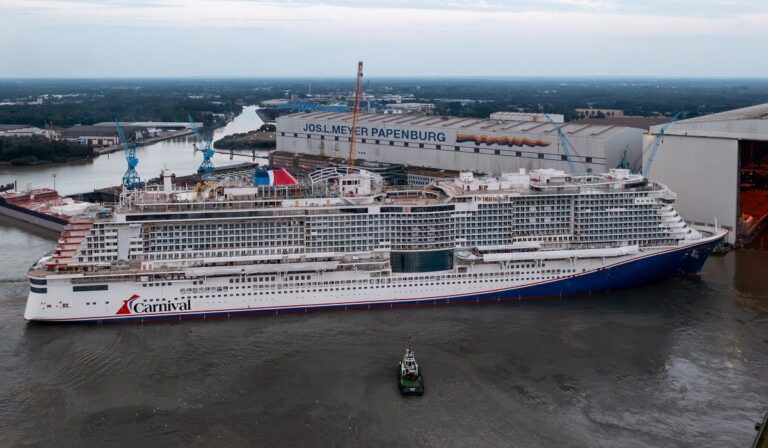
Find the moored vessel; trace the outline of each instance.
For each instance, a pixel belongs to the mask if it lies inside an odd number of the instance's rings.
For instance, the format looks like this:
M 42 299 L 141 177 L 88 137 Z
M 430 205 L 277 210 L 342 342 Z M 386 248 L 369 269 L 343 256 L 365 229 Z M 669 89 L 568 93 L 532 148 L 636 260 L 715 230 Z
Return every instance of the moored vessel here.
M 75 200 L 70 198 L 61 198 L 56 190 L 46 188 L 32 189 L 30 184 L 23 191 L 7 192 L 0 193 L 0 214 L 60 233 L 73 218 L 91 208 L 98 208 L 93 204 Z

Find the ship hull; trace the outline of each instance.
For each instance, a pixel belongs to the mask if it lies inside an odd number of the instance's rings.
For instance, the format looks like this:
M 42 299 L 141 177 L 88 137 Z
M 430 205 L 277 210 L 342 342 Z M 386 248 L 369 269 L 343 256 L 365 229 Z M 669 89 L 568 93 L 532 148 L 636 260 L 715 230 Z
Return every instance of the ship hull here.
M 0 215 L 4 215 L 14 219 L 18 220 L 50 230 L 60 232 L 65 228 L 67 221 L 59 217 L 22 207 L 12 204 L 1 198 L 0 199 Z
M 315 310 L 329 310 L 390 307 L 408 305 L 536 299 L 588 295 L 640 286 L 675 276 L 689 276 L 698 274 L 713 249 L 726 236 L 724 232 L 689 245 L 657 250 L 632 256 L 594 262 L 579 273 L 537 281 L 514 284 L 475 284 L 471 282 L 454 281 L 457 285 L 434 284 L 427 288 L 406 290 L 408 288 L 364 291 L 352 293 L 347 291 L 341 292 L 306 293 L 271 299 L 272 305 L 262 306 L 251 299 L 237 297 L 218 299 L 219 307 L 195 303 L 191 300 L 174 302 L 173 310 L 142 312 L 146 307 L 137 310 L 128 306 L 129 301 L 149 293 L 133 288 L 133 284 L 125 284 L 122 289 L 114 288 L 110 299 L 113 305 L 102 305 L 103 314 L 96 309 L 69 308 L 65 310 L 47 309 L 45 303 L 56 302 L 56 296 L 42 300 L 41 295 L 31 292 L 24 318 L 33 321 L 62 322 L 91 322 L 95 323 L 216 318 L 250 314 L 274 314 Z M 102 297 L 97 293 L 91 296 L 94 304 Z

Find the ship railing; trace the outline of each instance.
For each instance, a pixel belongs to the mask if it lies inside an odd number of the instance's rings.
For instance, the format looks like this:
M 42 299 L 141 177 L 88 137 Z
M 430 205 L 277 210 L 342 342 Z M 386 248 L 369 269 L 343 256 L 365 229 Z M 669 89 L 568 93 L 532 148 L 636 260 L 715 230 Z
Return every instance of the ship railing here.
M 272 197 L 259 197 L 255 199 L 226 199 L 220 198 L 216 200 L 140 202 L 123 203 L 115 209 L 120 213 L 139 212 L 145 212 L 149 211 L 156 212 L 201 211 L 234 210 L 238 210 L 262 208 L 281 208 L 284 201 L 304 199 L 312 199 L 333 198 L 336 196 L 329 194 L 322 194 L 318 192 L 307 192 L 307 194 L 297 195 L 291 195 Z
M 556 250 L 592 249 L 606 249 L 627 246 L 637 245 L 642 248 L 648 246 L 647 244 L 643 244 L 636 241 L 617 241 L 610 243 L 581 243 L 575 242 L 571 243 L 563 242 L 551 242 L 542 241 L 540 249 L 536 250 L 536 252 L 540 252 Z M 494 252 L 519 252 L 522 250 L 510 246 L 506 249 L 499 248 L 494 250 Z M 488 252 L 486 251 L 477 250 L 477 248 L 469 248 L 465 247 L 460 249 L 465 250 L 472 249 L 477 253 Z
M 187 201 L 161 201 L 143 202 L 139 199 L 125 200 L 115 206 L 115 210 L 120 213 L 141 212 L 149 212 L 212 211 L 221 210 L 238 210 L 260 208 L 282 208 L 282 201 L 289 200 L 326 198 L 331 199 L 338 196 L 328 189 L 316 190 L 302 190 L 300 194 L 292 194 L 258 197 L 254 199 L 241 200 L 224 198 L 220 196 L 215 199 L 203 199 Z M 524 194 L 516 190 L 500 190 L 496 191 L 464 192 L 463 196 L 453 196 L 452 200 L 459 202 L 463 199 L 472 198 L 479 195 L 486 196 L 495 193 L 499 195 L 496 201 L 503 202 L 511 202 L 521 196 L 573 196 L 574 191 L 549 191 L 527 190 Z M 399 203 L 397 195 L 404 193 L 424 194 L 430 196 L 432 200 L 440 198 L 435 191 L 398 186 L 386 188 L 394 197 L 387 198 L 395 204 Z M 657 184 L 650 184 L 645 186 L 620 190 L 615 192 L 663 192 L 666 188 Z M 583 194 L 602 194 L 613 191 L 611 189 L 599 188 L 591 185 L 581 186 L 579 192 Z

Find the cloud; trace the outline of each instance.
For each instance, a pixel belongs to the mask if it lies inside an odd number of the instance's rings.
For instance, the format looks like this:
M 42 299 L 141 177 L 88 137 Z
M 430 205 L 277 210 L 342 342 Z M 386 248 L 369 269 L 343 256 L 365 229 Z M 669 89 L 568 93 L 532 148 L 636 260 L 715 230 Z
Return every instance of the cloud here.
M 569 6 L 587 10 L 598 11 L 616 10 L 618 6 L 615 2 L 606 0 L 545 0 L 545 3 L 562 6 Z
M 229 0 L 222 3 L 239 3 L 241 8 L 250 10 L 250 5 L 267 8 L 273 7 L 296 8 L 329 7 L 367 9 L 457 10 L 471 12 L 494 11 L 521 12 L 542 11 L 612 13 L 625 14 L 643 14 L 657 16 L 680 15 L 706 15 L 723 17 L 738 14 L 768 12 L 768 3 L 764 0 L 644 0 L 640 2 L 633 0 L 389 0 L 385 2 L 378 0 Z M 171 9 L 182 12 L 188 9 L 198 9 L 205 3 L 215 8 L 219 1 L 141 0 L 134 1 L 126 0 L 0 0 L 0 8 L 9 11 L 22 11 L 26 14 L 39 16 L 71 11 L 86 11 L 90 9 L 102 11 L 111 9 L 120 11 L 133 10 Z
M 246 28 L 256 26 L 272 29 L 290 29 L 310 33 L 340 33 L 359 29 L 370 35 L 383 35 L 417 31 L 436 32 L 443 30 L 456 33 L 479 32 L 508 35 L 511 40 L 525 32 L 531 39 L 566 38 L 570 35 L 583 36 L 612 36 L 620 38 L 631 33 L 636 36 L 753 35 L 766 35 L 765 25 L 768 12 L 717 17 L 671 17 L 639 12 L 632 14 L 622 13 L 616 3 L 606 0 L 541 0 L 536 3 L 555 7 L 576 6 L 578 10 L 499 10 L 504 2 L 465 0 L 446 4 L 441 2 L 442 8 L 431 8 L 432 0 L 417 1 L 407 8 L 402 1 L 389 2 L 384 7 L 340 0 L 329 2 L 292 1 L 281 3 L 253 0 L 223 0 L 215 2 L 196 0 L 173 0 L 130 2 L 120 0 L 104 1 L 72 0 L 59 1 L 45 0 L 28 0 L 5 8 L 4 16 L 39 24 L 92 26 L 96 25 L 212 28 L 229 27 Z M 680 3 L 689 0 L 671 0 Z
M 162 0 L 158 1 L 30 0 L 20 2 L 0 1 L 0 76 L 85 75 L 91 76 L 260 75 L 336 75 L 346 73 L 349 64 L 363 57 L 371 74 L 390 75 L 755 75 L 768 74 L 768 60 L 753 57 L 764 52 L 763 44 L 768 38 L 768 12 L 755 7 L 747 12 L 733 13 L 751 6 L 749 0 L 742 1 L 727 14 L 673 15 L 666 12 L 675 8 L 691 10 L 693 0 L 663 0 L 668 7 L 651 8 L 662 0 L 645 0 L 641 11 L 624 0 L 544 0 L 515 2 L 463 0 L 424 0 L 379 2 L 334 0 L 330 2 L 295 1 L 284 3 L 255 0 Z M 716 7 L 715 0 L 702 0 L 700 8 Z M 203 59 L 212 63 L 188 63 Z

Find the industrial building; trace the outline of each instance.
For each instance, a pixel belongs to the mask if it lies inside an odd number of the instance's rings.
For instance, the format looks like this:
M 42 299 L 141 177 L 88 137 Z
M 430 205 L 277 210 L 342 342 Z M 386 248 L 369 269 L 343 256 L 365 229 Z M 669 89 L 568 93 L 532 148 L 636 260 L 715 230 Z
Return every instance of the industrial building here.
M 396 115 L 380 114 L 361 114 L 357 128 L 356 145 L 357 158 L 375 162 L 382 162 L 448 170 L 463 170 L 497 174 L 525 169 L 551 168 L 569 170 L 569 161 L 577 172 L 601 172 L 617 167 L 624 159 L 629 166 L 640 167 L 643 129 L 611 125 L 567 124 L 552 124 L 521 115 L 519 120 L 498 120 L 413 114 Z M 352 112 L 303 112 L 277 117 L 277 150 L 291 152 L 345 158 L 349 148 Z M 569 155 L 558 134 L 559 127 L 566 138 Z
M 203 122 L 168 122 L 150 121 L 148 122 L 123 122 L 121 126 L 128 127 L 158 129 L 164 131 L 169 131 L 190 130 L 194 127 L 198 128 L 198 129 L 203 127 Z M 99 122 L 93 126 L 114 128 L 115 124 L 114 122 Z
M 644 160 L 649 177 L 667 185 L 678 194 L 678 211 L 688 222 L 702 226 L 712 226 L 716 224 L 730 230 L 729 244 L 747 240 L 758 231 L 768 215 L 768 103 L 750 107 L 673 122 L 663 129 L 663 134 L 651 166 L 647 166 L 649 157 Z M 646 148 L 651 148 L 663 126 L 653 126 L 644 138 Z
M 489 118 L 492 120 L 517 121 L 553 122 L 561 124 L 565 122 L 565 117 L 561 114 L 528 113 L 524 112 L 514 112 L 499 111 L 490 114 Z
M 24 137 L 37 135 L 49 138 L 54 138 L 58 136 L 57 132 L 47 129 L 43 129 L 29 125 L 5 124 L 0 124 L 0 136 L 9 137 Z
M 403 102 L 404 103 L 390 103 L 385 106 L 385 113 L 418 113 L 429 114 L 434 110 L 435 106 L 433 103 L 421 103 L 411 102 L 407 103 Z
M 65 140 L 76 142 L 85 145 L 89 145 L 94 147 L 113 146 L 119 144 L 119 139 L 113 123 L 112 127 L 106 127 L 87 125 L 77 125 L 59 130 L 60 137 Z

